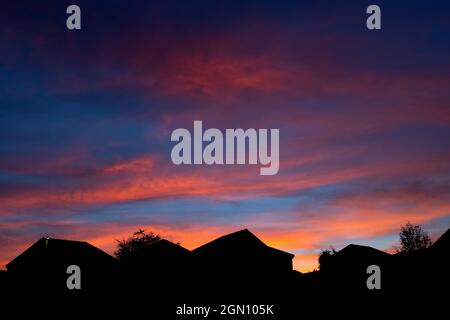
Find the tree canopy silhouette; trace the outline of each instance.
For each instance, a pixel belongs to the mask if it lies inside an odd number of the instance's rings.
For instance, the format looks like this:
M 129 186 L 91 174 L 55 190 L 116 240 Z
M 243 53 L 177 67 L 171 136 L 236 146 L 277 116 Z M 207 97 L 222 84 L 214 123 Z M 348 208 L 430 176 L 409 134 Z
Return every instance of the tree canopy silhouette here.
M 424 249 L 428 247 L 432 244 L 431 240 L 427 232 L 423 230 L 421 226 L 417 224 L 413 224 L 408 221 L 406 225 L 402 226 L 399 234 L 401 247 L 400 247 L 399 251 L 406 252 L 411 252 L 411 251 Z
M 118 244 L 117 245 L 117 249 L 115 253 L 116 257 L 121 260 L 125 260 L 138 255 L 145 251 L 148 247 L 155 243 L 161 241 L 161 236 L 157 235 L 152 232 L 146 232 L 142 229 L 137 230 L 132 236 L 127 239 L 121 240 L 117 240 Z
M 327 270 L 330 266 L 333 255 L 336 254 L 337 251 L 332 247 L 330 247 L 330 249 L 321 250 L 321 252 L 318 259 L 319 265 L 319 269 L 322 271 Z

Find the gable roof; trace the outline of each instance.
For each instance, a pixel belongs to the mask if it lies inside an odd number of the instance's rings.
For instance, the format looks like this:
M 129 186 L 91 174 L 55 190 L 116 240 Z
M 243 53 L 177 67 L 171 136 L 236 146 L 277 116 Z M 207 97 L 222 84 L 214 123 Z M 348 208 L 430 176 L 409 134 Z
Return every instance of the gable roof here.
M 431 247 L 433 248 L 444 249 L 450 249 L 450 229 L 449 229 L 445 232 L 439 237 Z
M 259 254 L 263 253 L 292 259 L 294 255 L 290 253 L 273 248 L 268 246 L 247 229 L 244 229 L 239 231 L 220 237 L 197 248 L 192 251 L 194 254 L 201 255 L 208 255 L 218 253 L 244 253 L 249 254 L 255 253 Z
M 186 256 L 192 252 L 180 245 L 179 245 L 165 239 L 161 239 L 147 247 L 133 258 L 139 259 L 146 258 L 175 258 L 182 257 Z
M 42 264 L 49 260 L 56 261 L 62 261 L 71 260 L 75 262 L 90 262 L 99 264 L 104 263 L 112 263 L 116 261 L 116 259 L 110 255 L 86 242 L 80 241 L 67 240 L 48 238 L 41 238 L 22 253 L 7 264 L 6 267 L 9 270 L 31 267 Z
M 349 258 L 383 258 L 388 257 L 391 255 L 390 254 L 380 250 L 367 246 L 351 244 L 350 244 L 345 247 L 336 253 L 336 256 L 340 257 Z
M 173 253 L 186 254 L 190 252 L 189 250 L 183 247 L 179 244 L 174 243 L 165 239 L 161 239 L 161 240 L 151 245 L 150 248 L 154 250 L 161 250 L 173 252 Z

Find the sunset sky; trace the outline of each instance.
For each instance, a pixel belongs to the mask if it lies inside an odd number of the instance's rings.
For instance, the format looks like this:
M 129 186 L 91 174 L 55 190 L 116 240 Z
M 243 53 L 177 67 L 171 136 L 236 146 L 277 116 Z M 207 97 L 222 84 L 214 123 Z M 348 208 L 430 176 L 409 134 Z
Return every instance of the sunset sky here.
M 434 239 L 450 226 L 450 3 L 446 1 L 375 1 L 382 9 L 382 30 L 370 31 L 365 26 L 367 7 L 372 1 L 243 1 L 15 1 L 0 6 L 0 268 L 42 236 L 87 241 L 112 254 L 117 240 L 129 236 L 140 227 L 192 249 L 223 234 L 247 228 L 269 245 L 295 254 L 294 268 L 305 272 L 317 267 L 317 254 L 332 244 L 337 250 L 352 242 L 385 250 L 397 245 L 398 229 L 409 220 L 422 225 Z M 170 160 L 170 133 L 177 128 L 192 128 L 194 120 L 202 120 L 204 128 L 280 128 L 280 170 L 276 176 L 260 176 L 259 165 L 198 166 L 175 166 Z M 66 30 L 66 7 L 74 2 L 82 8 L 82 31 Z

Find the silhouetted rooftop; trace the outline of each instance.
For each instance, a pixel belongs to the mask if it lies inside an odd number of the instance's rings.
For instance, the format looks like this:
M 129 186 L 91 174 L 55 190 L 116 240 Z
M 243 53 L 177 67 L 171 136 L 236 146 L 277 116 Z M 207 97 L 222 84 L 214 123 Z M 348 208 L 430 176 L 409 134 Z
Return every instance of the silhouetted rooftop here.
M 294 256 L 293 254 L 270 247 L 263 242 L 247 229 L 245 229 L 220 237 L 193 250 L 194 254 L 206 254 L 218 252 L 226 252 L 230 251 L 235 252 L 252 252 L 254 253 L 263 251 L 271 254 L 281 256 L 293 258 Z
M 48 238 L 41 238 L 22 253 L 6 265 L 7 270 L 13 270 L 17 268 L 30 267 L 43 263 L 46 259 L 59 260 L 70 259 L 74 261 L 83 261 L 86 259 L 95 259 L 94 261 L 114 262 L 116 259 L 105 252 L 86 242 L 81 241 L 67 240 Z
M 348 257 L 385 257 L 390 256 L 389 254 L 380 250 L 367 246 L 351 244 L 345 247 L 336 253 L 337 256 Z
M 441 248 L 441 249 L 445 248 L 450 249 L 450 229 L 448 229 L 445 233 L 440 236 L 432 246 L 434 248 Z

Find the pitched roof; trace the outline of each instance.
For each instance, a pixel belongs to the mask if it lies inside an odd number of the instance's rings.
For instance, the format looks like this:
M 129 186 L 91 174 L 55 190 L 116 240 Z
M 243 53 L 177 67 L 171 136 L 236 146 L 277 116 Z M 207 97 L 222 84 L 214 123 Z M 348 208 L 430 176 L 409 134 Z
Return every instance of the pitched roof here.
M 440 236 L 432 246 L 432 248 L 439 248 L 443 249 L 445 248 L 449 249 L 450 247 L 450 229 L 449 229 Z
M 268 253 L 273 255 L 282 256 L 290 258 L 294 258 L 294 255 L 268 246 L 247 229 L 245 229 L 220 237 L 197 248 L 192 251 L 195 254 L 205 255 L 210 254 L 214 254 L 215 252 L 228 253 L 238 252 L 243 253 Z
M 186 253 L 190 252 L 189 250 L 183 247 L 179 244 L 176 244 L 172 242 L 165 239 L 161 239 L 161 240 L 155 243 L 151 246 L 151 248 L 161 250 L 168 250 L 175 251 L 181 253 Z
M 141 254 L 145 256 L 145 255 L 150 256 L 175 257 L 180 257 L 188 255 L 190 252 L 189 250 L 179 245 L 165 239 L 162 239 L 147 247 Z
M 108 263 L 116 261 L 116 259 L 110 255 L 86 242 L 80 241 L 67 240 L 48 238 L 41 238 L 22 253 L 7 264 L 6 267 L 8 270 L 12 270 L 16 268 L 21 268 L 41 264 L 46 260 L 52 260 L 63 261 L 67 259 L 70 259 L 74 261 L 94 261 L 95 263 L 102 262 Z
M 367 246 L 351 244 L 345 247 L 336 253 L 337 256 L 346 257 L 376 257 L 376 258 L 380 257 L 382 258 L 390 256 L 390 254 L 380 250 Z

